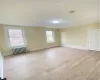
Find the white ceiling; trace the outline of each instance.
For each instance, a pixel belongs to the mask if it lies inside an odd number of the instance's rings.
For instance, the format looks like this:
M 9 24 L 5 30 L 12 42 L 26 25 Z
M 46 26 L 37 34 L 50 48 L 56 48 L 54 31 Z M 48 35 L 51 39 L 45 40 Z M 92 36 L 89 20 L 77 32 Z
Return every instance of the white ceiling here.
M 100 8 L 99 3 L 100 0 L 0 0 L 0 24 L 16 25 L 25 26 L 35 26 L 46 27 L 59 28 L 75 26 L 85 25 L 95 23 L 97 23 L 99 20 L 100 15 L 99 17 Z M 53 21 L 51 20 L 61 20 L 62 22 L 58 24 L 54 24 L 49 21 Z M 69 14 L 69 10 L 70 11 L 73 10 L 77 11 L 73 14 Z

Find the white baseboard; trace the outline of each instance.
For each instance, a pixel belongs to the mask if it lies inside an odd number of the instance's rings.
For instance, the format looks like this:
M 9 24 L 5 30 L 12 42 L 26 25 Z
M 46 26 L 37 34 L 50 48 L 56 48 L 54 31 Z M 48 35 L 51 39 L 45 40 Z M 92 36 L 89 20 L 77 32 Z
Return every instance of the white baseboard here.
M 31 53 L 32 52 L 42 50 L 49 49 L 50 48 L 61 47 L 56 45 L 54 46 L 52 46 L 41 48 L 36 49 L 32 50 L 29 49 Z M 13 55 L 13 53 L 11 52 L 7 52 L 9 53 L 3 53 L 3 55 L 4 57 Z
M 99 51 L 100 51 L 100 50 L 90 49 L 88 50 Z
M 80 46 L 72 45 L 61 45 L 64 47 L 73 48 L 77 49 L 88 50 L 88 49 L 89 48 Z

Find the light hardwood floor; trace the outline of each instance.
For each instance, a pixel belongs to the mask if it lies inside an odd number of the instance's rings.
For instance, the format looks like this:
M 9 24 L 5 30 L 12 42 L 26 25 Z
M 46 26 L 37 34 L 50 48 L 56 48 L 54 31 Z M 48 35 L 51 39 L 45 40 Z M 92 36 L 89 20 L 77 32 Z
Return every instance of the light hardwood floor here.
M 90 51 L 74 49 L 61 47 L 56 47 L 58 48 L 53 48 L 45 50 L 33 52 L 28 54 L 24 54 L 13 56 L 5 57 L 5 61 L 4 63 L 5 67 L 4 70 L 5 76 L 6 76 L 8 80 L 100 80 L 100 52 Z

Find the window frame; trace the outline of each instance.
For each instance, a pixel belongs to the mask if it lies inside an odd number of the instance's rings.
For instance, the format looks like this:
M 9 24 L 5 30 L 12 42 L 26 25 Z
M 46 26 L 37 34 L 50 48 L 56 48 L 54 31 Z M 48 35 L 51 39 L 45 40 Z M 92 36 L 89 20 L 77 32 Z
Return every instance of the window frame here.
M 54 43 L 55 41 L 55 31 L 53 30 L 45 30 L 46 38 L 46 42 L 49 43 Z M 52 40 L 52 42 L 48 42 L 47 38 L 47 34 L 46 31 L 52 31 L 53 42 Z
M 27 45 L 27 41 L 25 36 L 25 32 L 24 29 L 20 28 L 7 27 L 5 27 L 5 33 L 6 37 L 5 35 L 6 39 L 6 42 L 7 46 L 11 48 L 15 48 L 26 47 Z M 24 45 L 20 46 L 11 46 L 11 43 L 9 37 L 9 29 L 17 30 L 21 30 L 22 31 L 22 35 L 24 40 Z

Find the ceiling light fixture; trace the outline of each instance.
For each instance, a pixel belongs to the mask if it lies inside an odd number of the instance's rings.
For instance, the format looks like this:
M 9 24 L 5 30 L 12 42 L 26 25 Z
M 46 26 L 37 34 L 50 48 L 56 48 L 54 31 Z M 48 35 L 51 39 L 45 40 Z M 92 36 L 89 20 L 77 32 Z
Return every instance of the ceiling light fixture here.
M 76 13 L 74 12 L 76 11 L 72 10 L 68 12 L 71 14 Z
M 53 21 L 54 24 L 58 24 L 60 22 L 56 20 Z
M 52 20 L 51 23 L 56 24 L 62 23 L 61 22 L 61 20 Z

